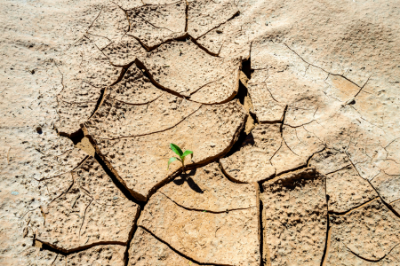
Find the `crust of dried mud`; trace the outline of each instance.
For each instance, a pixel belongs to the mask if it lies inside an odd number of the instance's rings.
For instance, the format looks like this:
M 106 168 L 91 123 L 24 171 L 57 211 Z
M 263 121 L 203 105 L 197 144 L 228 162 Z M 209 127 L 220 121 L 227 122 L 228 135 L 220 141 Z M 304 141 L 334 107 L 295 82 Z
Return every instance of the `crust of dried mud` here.
M 1 10 L 0 73 L 1 89 L 0 166 L 0 265 L 111 265 L 115 266 L 176 265 L 257 265 L 400 266 L 400 126 L 399 122 L 400 90 L 400 7 L 398 1 L 377 1 L 209 0 L 105 0 L 45 2 L 47 1 L 3 1 Z M 167 160 L 175 154 L 169 149 L 170 142 L 195 153 L 185 160 L 185 170 L 176 162 L 167 170 Z

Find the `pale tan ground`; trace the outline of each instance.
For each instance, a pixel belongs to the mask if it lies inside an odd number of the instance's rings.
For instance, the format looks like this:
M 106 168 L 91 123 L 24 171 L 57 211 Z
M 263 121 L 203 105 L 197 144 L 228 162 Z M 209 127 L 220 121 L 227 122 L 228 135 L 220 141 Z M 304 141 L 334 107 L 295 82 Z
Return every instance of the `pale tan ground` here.
M 22 1 L 0 0 L 0 111 L 0 265 L 261 265 L 381 265 L 400 266 L 400 42 L 400 3 L 396 0 L 337 1 L 293 0 L 189 0 L 152 0 Z M 167 161 L 173 154 L 168 145 L 172 142 L 195 154 L 184 161 L 188 166 L 185 172 L 176 161 L 167 171 Z

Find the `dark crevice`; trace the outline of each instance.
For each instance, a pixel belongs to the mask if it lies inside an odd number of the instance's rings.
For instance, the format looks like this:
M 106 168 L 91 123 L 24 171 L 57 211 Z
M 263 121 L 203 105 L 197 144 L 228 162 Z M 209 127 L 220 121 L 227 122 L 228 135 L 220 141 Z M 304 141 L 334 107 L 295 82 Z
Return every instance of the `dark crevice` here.
M 327 214 L 326 212 L 327 220 L 326 237 L 325 241 L 325 245 L 322 258 L 321 261 L 321 266 L 324 266 L 326 261 L 329 249 L 330 235 L 330 227 L 329 208 L 329 202 L 330 196 L 326 194 L 326 176 L 325 178 L 325 188 L 326 202 Z
M 124 265 L 127 266 L 128 266 L 129 260 L 129 251 L 131 242 L 133 239 L 135 235 L 137 228 L 138 228 L 137 223 L 139 217 L 142 209 L 145 207 L 143 206 L 141 206 L 141 209 L 139 209 L 134 220 L 134 224 L 131 231 L 130 231 L 127 244 L 126 250 L 124 254 Z
M 83 246 L 73 249 L 68 250 L 60 249 L 48 243 L 43 242 L 39 240 L 36 239 L 34 240 L 42 244 L 41 245 L 40 251 L 47 250 L 55 253 L 58 254 L 64 255 L 64 256 L 84 251 L 91 248 L 96 246 L 115 245 L 126 246 L 126 244 L 121 242 L 115 241 L 105 241 Z
M 169 247 L 169 248 L 180 256 L 192 262 L 193 263 L 201 265 L 210 265 L 210 263 L 202 263 L 195 260 L 182 253 L 170 245 L 170 244 L 163 240 L 158 237 L 149 230 L 146 228 L 142 226 L 140 226 L 142 229 L 151 235 L 160 242 L 164 244 Z M 232 266 L 234 265 L 224 264 L 220 264 L 212 263 L 212 265 L 219 266 Z
M 244 126 L 240 133 L 238 139 L 230 150 L 226 155 L 225 157 L 228 157 L 235 153 L 239 151 L 241 147 L 245 145 L 245 143 L 249 136 L 250 140 L 251 138 L 251 132 L 247 133 L 246 135 L 245 128 Z M 249 95 L 247 87 L 241 82 L 243 81 L 239 81 L 239 85 L 238 92 L 234 99 L 233 100 L 237 99 L 239 103 L 243 106 L 244 106 L 246 97 L 250 96 Z M 242 64 L 242 71 L 250 80 L 251 72 L 251 58 L 248 59 L 243 61 Z M 254 121 L 258 121 L 254 114 L 248 111 L 248 115 L 252 117 Z M 244 124 L 246 124 L 249 118 L 248 116 Z
M 233 211 L 246 210 L 251 208 L 255 208 L 256 206 L 249 207 L 243 208 L 228 209 L 223 211 L 214 211 L 202 209 L 193 208 L 189 208 L 182 205 L 178 203 L 162 192 L 160 191 L 161 194 L 165 196 L 168 200 L 172 201 L 173 203 L 179 207 L 184 209 L 188 211 L 203 212 L 205 212 L 215 214 L 220 214 L 227 213 Z
M 139 205 L 141 209 L 143 209 L 145 204 L 144 202 L 139 201 L 135 198 L 132 195 L 129 191 L 117 178 L 107 166 L 100 156 L 99 156 L 97 152 L 95 154 L 95 158 L 100 165 L 101 165 L 103 169 L 112 180 L 113 182 L 124 195 L 126 198 L 135 203 Z
M 251 68 L 251 57 L 250 57 L 247 59 L 242 61 L 242 71 L 250 81 L 251 78 L 252 71 L 253 72 L 254 72 Z
M 69 138 L 73 143 L 75 145 L 76 145 L 81 142 L 84 137 L 84 133 L 83 133 L 82 129 L 79 129 L 79 130 L 73 133 L 69 134 L 67 134 L 63 132 L 59 132 L 59 135 L 65 137 Z
M 347 215 L 347 214 L 352 212 L 357 209 L 369 204 L 374 201 L 380 198 L 379 197 L 378 195 L 377 197 L 376 197 L 361 204 L 354 207 L 349 210 L 343 212 L 339 212 L 329 211 L 328 209 L 329 214 L 334 215 L 340 216 Z
M 264 261 L 263 251 L 264 247 L 263 239 L 264 237 L 263 223 L 262 219 L 263 215 L 262 216 L 263 208 L 263 203 L 261 199 L 258 199 L 259 203 L 259 230 L 260 238 L 260 266 L 266 265 L 266 261 Z M 262 193 L 261 190 L 263 190 L 262 186 L 259 184 L 260 193 Z

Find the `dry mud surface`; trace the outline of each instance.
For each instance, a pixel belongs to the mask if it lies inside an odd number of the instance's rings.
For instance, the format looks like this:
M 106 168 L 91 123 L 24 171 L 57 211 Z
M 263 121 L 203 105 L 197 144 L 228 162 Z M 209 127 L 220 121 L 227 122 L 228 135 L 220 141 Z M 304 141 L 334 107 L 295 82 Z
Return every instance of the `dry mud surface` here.
M 90 0 L 22 1 L 0 0 L 0 124 L 0 265 L 53 266 L 105 265 L 120 266 L 179 266 L 183 265 L 236 266 L 396 266 L 400 265 L 400 20 L 400 2 L 377 0 L 300 1 L 290 0 Z M 167 170 L 167 161 L 173 154 L 169 147 L 170 142 L 195 153 L 186 159 L 186 170 L 175 162 Z

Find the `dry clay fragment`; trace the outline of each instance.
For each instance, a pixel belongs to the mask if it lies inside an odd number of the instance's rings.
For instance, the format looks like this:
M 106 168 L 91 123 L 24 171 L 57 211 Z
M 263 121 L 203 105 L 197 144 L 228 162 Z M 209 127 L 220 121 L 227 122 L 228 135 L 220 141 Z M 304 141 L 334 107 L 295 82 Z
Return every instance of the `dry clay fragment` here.
M 148 49 L 152 49 L 163 42 L 186 35 L 185 31 L 186 19 L 186 1 L 176 1 L 175 3 L 165 4 L 153 4 L 141 6 L 128 11 L 128 15 L 131 25 L 128 35 L 131 35 L 140 40 Z
M 143 228 L 139 227 L 135 233 L 134 239 L 132 240 L 129 251 L 129 261 L 128 266 L 145 266 L 149 265 L 166 266 L 172 266 L 191 265 L 195 266 L 199 265 L 181 256 L 165 244 L 157 239 L 145 230 Z
M 354 210 L 345 215 L 330 215 L 330 225 L 332 226 L 334 241 L 339 241 L 353 253 L 367 260 L 375 261 L 384 258 L 400 241 L 400 220 L 392 211 L 388 209 L 380 199 L 377 199 Z
M 367 260 L 353 253 L 342 243 L 338 239 L 335 234 L 337 232 L 333 229 L 333 235 L 331 236 L 331 240 L 327 255 L 326 260 L 325 266 L 392 266 L 399 265 L 400 261 L 400 246 L 398 245 L 392 250 L 384 258 L 376 260 Z
M 59 67 L 62 74 L 62 79 L 63 89 L 57 97 L 58 102 L 57 111 L 59 119 L 55 124 L 60 132 L 70 135 L 80 129 L 80 124 L 84 122 L 91 116 L 102 93 L 102 90 L 107 86 L 111 85 L 118 80 L 122 69 L 111 65 L 107 57 L 87 38 L 83 38 L 71 47 L 60 59 L 63 63 Z
M 319 173 L 326 175 L 326 193 L 329 198 L 328 207 L 330 212 L 343 213 L 363 204 L 364 203 L 378 196 L 368 181 L 359 176 L 358 172 L 356 170 L 351 164 L 351 162 L 346 154 L 333 149 L 327 149 L 313 156 L 309 163 L 309 167 L 315 167 Z
M 239 84 L 240 60 L 236 59 L 226 59 L 212 56 L 204 51 L 191 41 L 180 42 L 174 41 L 162 45 L 150 53 L 143 59 L 143 63 L 149 73 L 155 82 L 166 89 L 197 102 L 209 104 L 226 102 L 232 99 L 237 93 Z
M 368 182 L 368 181 L 359 176 L 356 170 L 353 166 L 348 166 L 343 169 L 333 173 L 327 175 L 326 186 L 326 192 L 329 197 L 329 211 L 341 213 L 348 211 L 374 198 L 378 197 L 378 196 L 373 188 Z
M 253 72 L 248 84 L 248 91 L 251 96 L 254 107 L 254 112 L 256 113 L 258 121 L 262 123 L 271 123 L 282 122 L 283 118 L 287 105 L 279 102 L 274 99 L 265 84 L 265 80 L 266 80 L 268 76 L 267 70 L 261 70 Z
M 159 98 L 145 105 L 137 105 L 127 104 L 112 98 L 111 95 L 106 96 L 105 100 L 95 114 L 85 125 L 88 134 L 97 139 L 114 139 L 122 137 L 128 137 L 144 135 L 169 129 L 175 126 L 199 109 L 201 105 L 164 92 Z
M 163 95 L 163 91 L 154 86 L 146 76 L 144 75 L 142 70 L 138 68 L 134 63 L 128 69 L 124 75 L 121 81 L 115 85 L 110 88 L 112 97 L 119 101 L 129 104 L 135 105 L 146 104 L 151 102 Z
M 258 124 L 247 137 L 240 150 L 228 157 L 220 159 L 221 166 L 227 176 L 231 179 L 240 182 L 244 182 L 248 183 L 255 182 L 269 178 L 275 174 L 275 169 L 270 161 L 273 156 L 280 148 L 282 144 L 282 141 L 279 124 Z
M 325 242 L 327 226 L 327 212 L 325 194 L 325 178 L 312 168 L 307 168 L 304 170 L 300 170 L 277 177 L 263 184 L 264 191 L 260 196 L 263 204 L 264 248 L 265 259 L 271 266 L 280 265 L 292 265 L 294 261 L 298 265 L 321 265 L 322 256 L 325 246 Z
M 138 224 L 178 251 L 187 256 L 200 263 L 204 263 L 228 265 L 260 265 L 259 230 L 259 219 L 258 208 L 254 207 L 242 210 L 237 210 L 220 213 L 211 213 L 198 211 L 188 210 L 178 206 L 161 193 L 158 193 L 151 197 L 139 219 Z
M 32 141 L 27 141 L 26 145 L 25 154 L 26 158 L 29 158 L 29 166 L 32 170 L 33 174 L 32 177 L 39 181 L 47 179 L 69 172 L 80 164 L 85 158 L 88 155 L 76 148 L 74 148 L 74 144 L 70 139 L 60 136 L 53 128 L 45 127 L 40 127 L 42 134 L 35 133 Z M 39 155 L 41 160 L 34 160 L 30 159 Z
M 247 137 L 240 150 L 228 157 L 220 160 L 224 172 L 232 179 L 241 182 L 255 182 L 264 180 L 269 178 L 276 174 L 288 171 L 306 165 L 309 157 L 319 150 L 323 149 L 324 145 L 311 133 L 302 128 L 294 128 L 283 126 L 283 140 L 281 134 L 281 124 L 258 124 L 255 128 Z
M 129 29 L 129 22 L 124 11 L 117 5 L 111 2 L 107 1 L 103 5 L 98 15 L 91 25 L 87 32 L 89 37 L 94 36 L 99 36 L 104 38 L 111 42 L 119 40 Z M 96 42 L 96 38 L 93 40 L 100 49 L 103 43 Z
M 138 210 L 139 206 L 128 200 L 114 184 L 110 177 L 106 174 L 102 168 L 94 159 L 90 157 L 80 166 L 71 172 L 74 179 L 74 184 L 70 188 L 44 208 L 45 212 L 45 222 L 42 229 L 40 228 L 36 239 L 51 246 L 64 251 L 70 251 L 96 244 L 107 243 L 117 243 L 123 245 L 127 245 L 130 233 L 138 216 Z
M 125 66 L 135 61 L 135 59 L 143 57 L 146 53 L 146 51 L 137 39 L 129 35 L 124 35 L 121 39 L 117 39 L 102 49 L 102 51 L 109 59 L 112 64 L 118 66 Z
M 211 163 L 206 166 L 193 170 L 193 173 L 186 174 L 182 174 L 172 182 L 162 187 L 159 191 L 180 206 L 191 209 L 202 211 L 221 212 L 238 209 L 243 209 L 257 206 L 257 184 L 239 184 L 231 182 L 224 176 L 219 167 L 218 163 Z
M 338 151 L 334 149 L 327 149 L 319 153 L 317 153 L 310 159 L 309 166 L 317 169 L 318 172 L 325 175 L 335 172 L 348 166 L 351 165 L 351 162 L 346 154 L 342 152 Z
M 187 31 L 192 37 L 196 39 L 207 33 L 209 31 L 217 27 L 239 13 L 234 1 L 228 0 L 219 0 L 215 1 L 203 0 L 198 1 L 188 1 L 188 27 Z
M 377 176 L 373 178 L 371 181 L 371 183 L 382 198 L 385 202 L 390 203 L 391 203 L 400 199 L 400 176 L 390 176 L 382 172 Z
M 108 140 L 96 139 L 97 145 L 97 151 L 120 181 L 131 193 L 134 196 L 141 200 L 145 200 L 153 189 L 159 186 L 173 173 L 179 169 L 179 164 L 175 163 L 171 165 L 170 171 L 167 171 L 167 160 L 174 155 L 168 148 L 170 143 L 174 143 L 183 148 L 192 150 L 194 152 L 193 163 L 205 163 L 225 154 L 232 147 L 233 143 L 237 140 L 239 132 L 244 125 L 246 114 L 239 104 L 233 102 L 221 105 L 204 105 L 192 115 L 173 128 L 165 131 L 138 137 L 124 138 L 113 140 Z M 188 156 L 186 164 L 191 164 Z
M 316 119 L 328 117 L 340 108 L 342 102 L 338 99 L 328 96 L 328 90 L 335 91 L 335 86 L 327 84 L 326 80 L 329 74 L 319 68 L 310 65 L 303 60 L 285 44 L 275 43 L 266 40 L 262 40 L 252 45 L 252 69 L 257 70 L 252 74 L 257 78 L 253 83 L 255 95 L 251 95 L 251 87 L 249 90 L 255 106 L 257 110 L 255 115 L 259 115 L 265 119 L 273 119 L 279 118 L 282 107 L 271 101 L 271 98 L 277 102 L 287 104 L 288 108 L 285 117 L 285 124 L 296 127 L 309 123 Z M 269 107 L 273 107 L 273 112 L 269 111 Z M 341 83 L 348 82 L 346 80 Z

